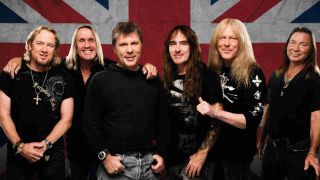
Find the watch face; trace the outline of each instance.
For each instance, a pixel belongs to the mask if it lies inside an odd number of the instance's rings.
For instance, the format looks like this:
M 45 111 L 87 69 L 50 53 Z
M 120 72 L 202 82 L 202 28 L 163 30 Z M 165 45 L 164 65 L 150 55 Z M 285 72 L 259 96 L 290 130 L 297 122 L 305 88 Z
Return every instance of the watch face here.
M 106 157 L 106 153 L 103 151 L 102 151 L 98 153 L 98 156 L 99 160 L 104 160 Z

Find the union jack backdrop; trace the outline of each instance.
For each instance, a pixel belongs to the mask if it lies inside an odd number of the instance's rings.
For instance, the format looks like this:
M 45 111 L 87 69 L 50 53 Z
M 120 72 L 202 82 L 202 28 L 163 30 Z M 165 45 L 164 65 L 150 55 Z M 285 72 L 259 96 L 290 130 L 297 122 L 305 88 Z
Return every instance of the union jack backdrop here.
M 88 24 L 94 27 L 98 32 L 102 43 L 105 56 L 110 58 L 115 59 L 111 46 L 111 31 L 117 22 L 131 20 L 138 23 L 141 27 L 144 34 L 144 44 L 141 63 L 149 62 L 156 65 L 161 74 L 163 42 L 169 30 L 174 26 L 178 24 L 185 24 L 189 25 L 194 29 L 198 36 L 202 47 L 204 61 L 207 61 L 208 47 L 210 40 L 212 31 L 217 23 L 226 18 L 235 18 L 239 19 L 245 23 L 252 40 L 255 54 L 257 60 L 262 67 L 267 79 L 273 70 L 279 66 L 282 60 L 282 52 L 284 47 L 284 43 L 293 28 L 299 26 L 308 26 L 315 34 L 318 50 L 320 46 L 320 0 L 129 0 L 8 0 L 0 0 L 0 68 L 2 69 L 9 59 L 13 57 L 20 56 L 24 53 L 24 44 L 29 32 L 39 25 L 45 25 L 53 28 L 57 31 L 62 44 L 60 51 L 60 56 L 65 57 L 69 49 L 73 32 L 79 25 Z

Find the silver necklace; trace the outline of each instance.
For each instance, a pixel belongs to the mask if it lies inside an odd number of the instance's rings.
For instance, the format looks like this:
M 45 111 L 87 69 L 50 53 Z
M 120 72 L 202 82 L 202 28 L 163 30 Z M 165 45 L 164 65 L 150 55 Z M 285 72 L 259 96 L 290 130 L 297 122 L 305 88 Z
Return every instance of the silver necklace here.
M 292 79 L 293 78 L 287 79 L 285 75 L 284 80 L 284 84 L 281 91 L 280 96 L 282 97 L 284 94 L 284 90 L 289 86 L 290 82 Z
M 31 69 L 30 67 L 31 79 L 32 77 L 33 86 L 36 96 L 37 97 L 33 98 L 36 102 L 36 105 L 38 105 L 39 101 L 43 99 L 39 98 L 39 95 L 44 86 L 47 76 L 49 68 L 46 72 L 46 74 L 41 86 L 40 86 L 39 90 L 40 88 L 39 92 L 37 91 L 38 83 L 34 81 L 34 79 L 33 74 Z

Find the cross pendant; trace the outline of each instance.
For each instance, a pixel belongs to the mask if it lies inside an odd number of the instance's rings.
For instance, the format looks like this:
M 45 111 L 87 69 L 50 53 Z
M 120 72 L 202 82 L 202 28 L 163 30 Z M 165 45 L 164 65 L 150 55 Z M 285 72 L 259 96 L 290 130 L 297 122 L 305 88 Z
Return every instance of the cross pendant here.
M 37 96 L 34 98 L 32 98 L 36 101 L 36 105 L 38 105 L 38 101 L 43 100 L 40 98 L 39 97 L 38 93 Z

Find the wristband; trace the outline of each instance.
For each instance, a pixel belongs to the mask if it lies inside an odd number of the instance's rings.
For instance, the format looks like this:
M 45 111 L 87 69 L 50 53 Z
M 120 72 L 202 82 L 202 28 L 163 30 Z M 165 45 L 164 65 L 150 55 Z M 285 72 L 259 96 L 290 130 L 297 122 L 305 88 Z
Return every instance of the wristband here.
M 311 151 L 306 154 L 308 155 L 313 155 L 317 156 L 319 155 L 315 152 L 311 152 Z
M 51 149 L 53 145 L 49 140 L 45 139 L 42 141 L 44 141 L 47 147 L 47 149 Z
M 15 155 L 16 153 L 16 155 L 21 153 L 22 152 L 25 145 L 26 144 L 22 143 L 18 145 L 17 148 Z
M 14 145 L 12 146 L 14 150 L 17 150 L 18 147 L 20 147 L 18 146 L 24 142 L 21 140 L 19 140 L 16 144 L 12 144 Z

